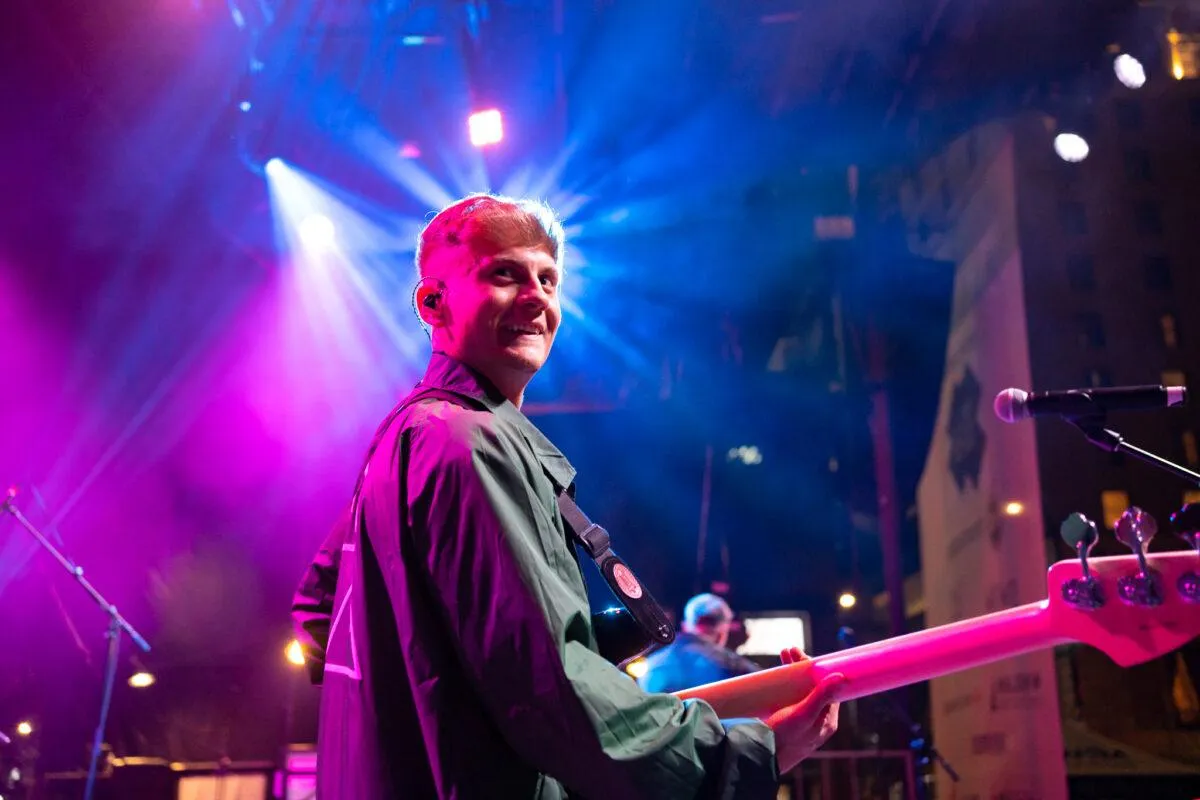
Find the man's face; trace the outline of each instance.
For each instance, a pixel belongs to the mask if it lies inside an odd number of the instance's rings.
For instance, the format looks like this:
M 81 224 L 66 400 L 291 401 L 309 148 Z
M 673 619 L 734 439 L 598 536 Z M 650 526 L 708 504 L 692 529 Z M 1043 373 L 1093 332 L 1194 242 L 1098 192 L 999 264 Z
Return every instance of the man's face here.
M 730 633 L 731 625 L 730 621 L 722 621 L 713 626 L 713 641 L 719 647 L 725 647 L 728 643 Z
M 552 256 L 542 247 L 516 246 L 485 256 L 476 263 L 452 266 L 445 272 L 445 326 L 442 340 L 448 354 L 479 370 L 499 384 L 503 376 L 494 373 L 499 370 L 531 376 L 541 368 L 549 355 L 561 318 L 559 295 L 560 272 Z

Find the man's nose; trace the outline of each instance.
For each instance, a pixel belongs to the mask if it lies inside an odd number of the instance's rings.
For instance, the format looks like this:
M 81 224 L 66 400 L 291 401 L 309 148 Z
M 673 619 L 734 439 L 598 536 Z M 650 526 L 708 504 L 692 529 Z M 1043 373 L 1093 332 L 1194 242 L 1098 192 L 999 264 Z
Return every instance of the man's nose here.
M 548 307 L 550 303 L 550 299 L 548 293 L 548 289 L 538 282 L 526 284 L 519 299 L 521 303 L 540 310 Z

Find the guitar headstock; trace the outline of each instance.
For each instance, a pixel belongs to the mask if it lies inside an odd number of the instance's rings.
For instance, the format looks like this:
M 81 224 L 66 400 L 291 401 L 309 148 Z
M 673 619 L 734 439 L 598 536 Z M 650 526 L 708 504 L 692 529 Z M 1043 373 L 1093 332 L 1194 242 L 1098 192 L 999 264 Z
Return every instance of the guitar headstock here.
M 1087 559 L 1086 564 L 1075 560 L 1062 561 L 1051 566 L 1048 575 L 1048 597 L 1051 625 L 1056 634 L 1098 648 L 1123 667 L 1138 664 L 1174 650 L 1200 635 L 1200 603 L 1194 595 L 1200 559 L 1194 550 L 1144 555 L 1144 563 L 1138 554 Z

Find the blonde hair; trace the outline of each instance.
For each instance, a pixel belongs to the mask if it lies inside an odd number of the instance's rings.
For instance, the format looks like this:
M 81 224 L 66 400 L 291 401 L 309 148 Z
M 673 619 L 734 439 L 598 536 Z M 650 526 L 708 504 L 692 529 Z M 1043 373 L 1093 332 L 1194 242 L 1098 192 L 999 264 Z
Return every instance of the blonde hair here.
M 421 278 L 430 277 L 430 264 L 435 254 L 448 247 L 465 247 L 474 259 L 512 246 L 544 247 L 562 270 L 566 237 L 562 225 L 554 211 L 547 204 L 534 200 L 513 198 L 483 193 L 471 195 L 443 209 L 428 223 L 419 236 L 415 256 L 418 273 Z

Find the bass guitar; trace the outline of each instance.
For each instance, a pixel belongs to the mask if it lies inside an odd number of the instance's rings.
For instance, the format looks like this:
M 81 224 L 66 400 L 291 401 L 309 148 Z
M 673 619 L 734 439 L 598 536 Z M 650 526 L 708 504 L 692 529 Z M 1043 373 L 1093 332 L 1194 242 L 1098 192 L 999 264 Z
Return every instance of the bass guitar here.
M 1049 647 L 1076 642 L 1096 647 L 1121 666 L 1131 666 L 1170 652 L 1200 635 L 1200 554 L 1184 551 L 1145 555 L 1139 549 L 1135 555 L 1063 561 L 1048 569 L 1048 599 L 1014 608 L 820 656 L 811 659 L 677 692 L 680 698 L 706 700 L 722 718 L 767 717 L 777 709 L 801 701 L 824 676 L 841 672 L 847 680 L 839 687 L 837 700 L 847 701 Z

